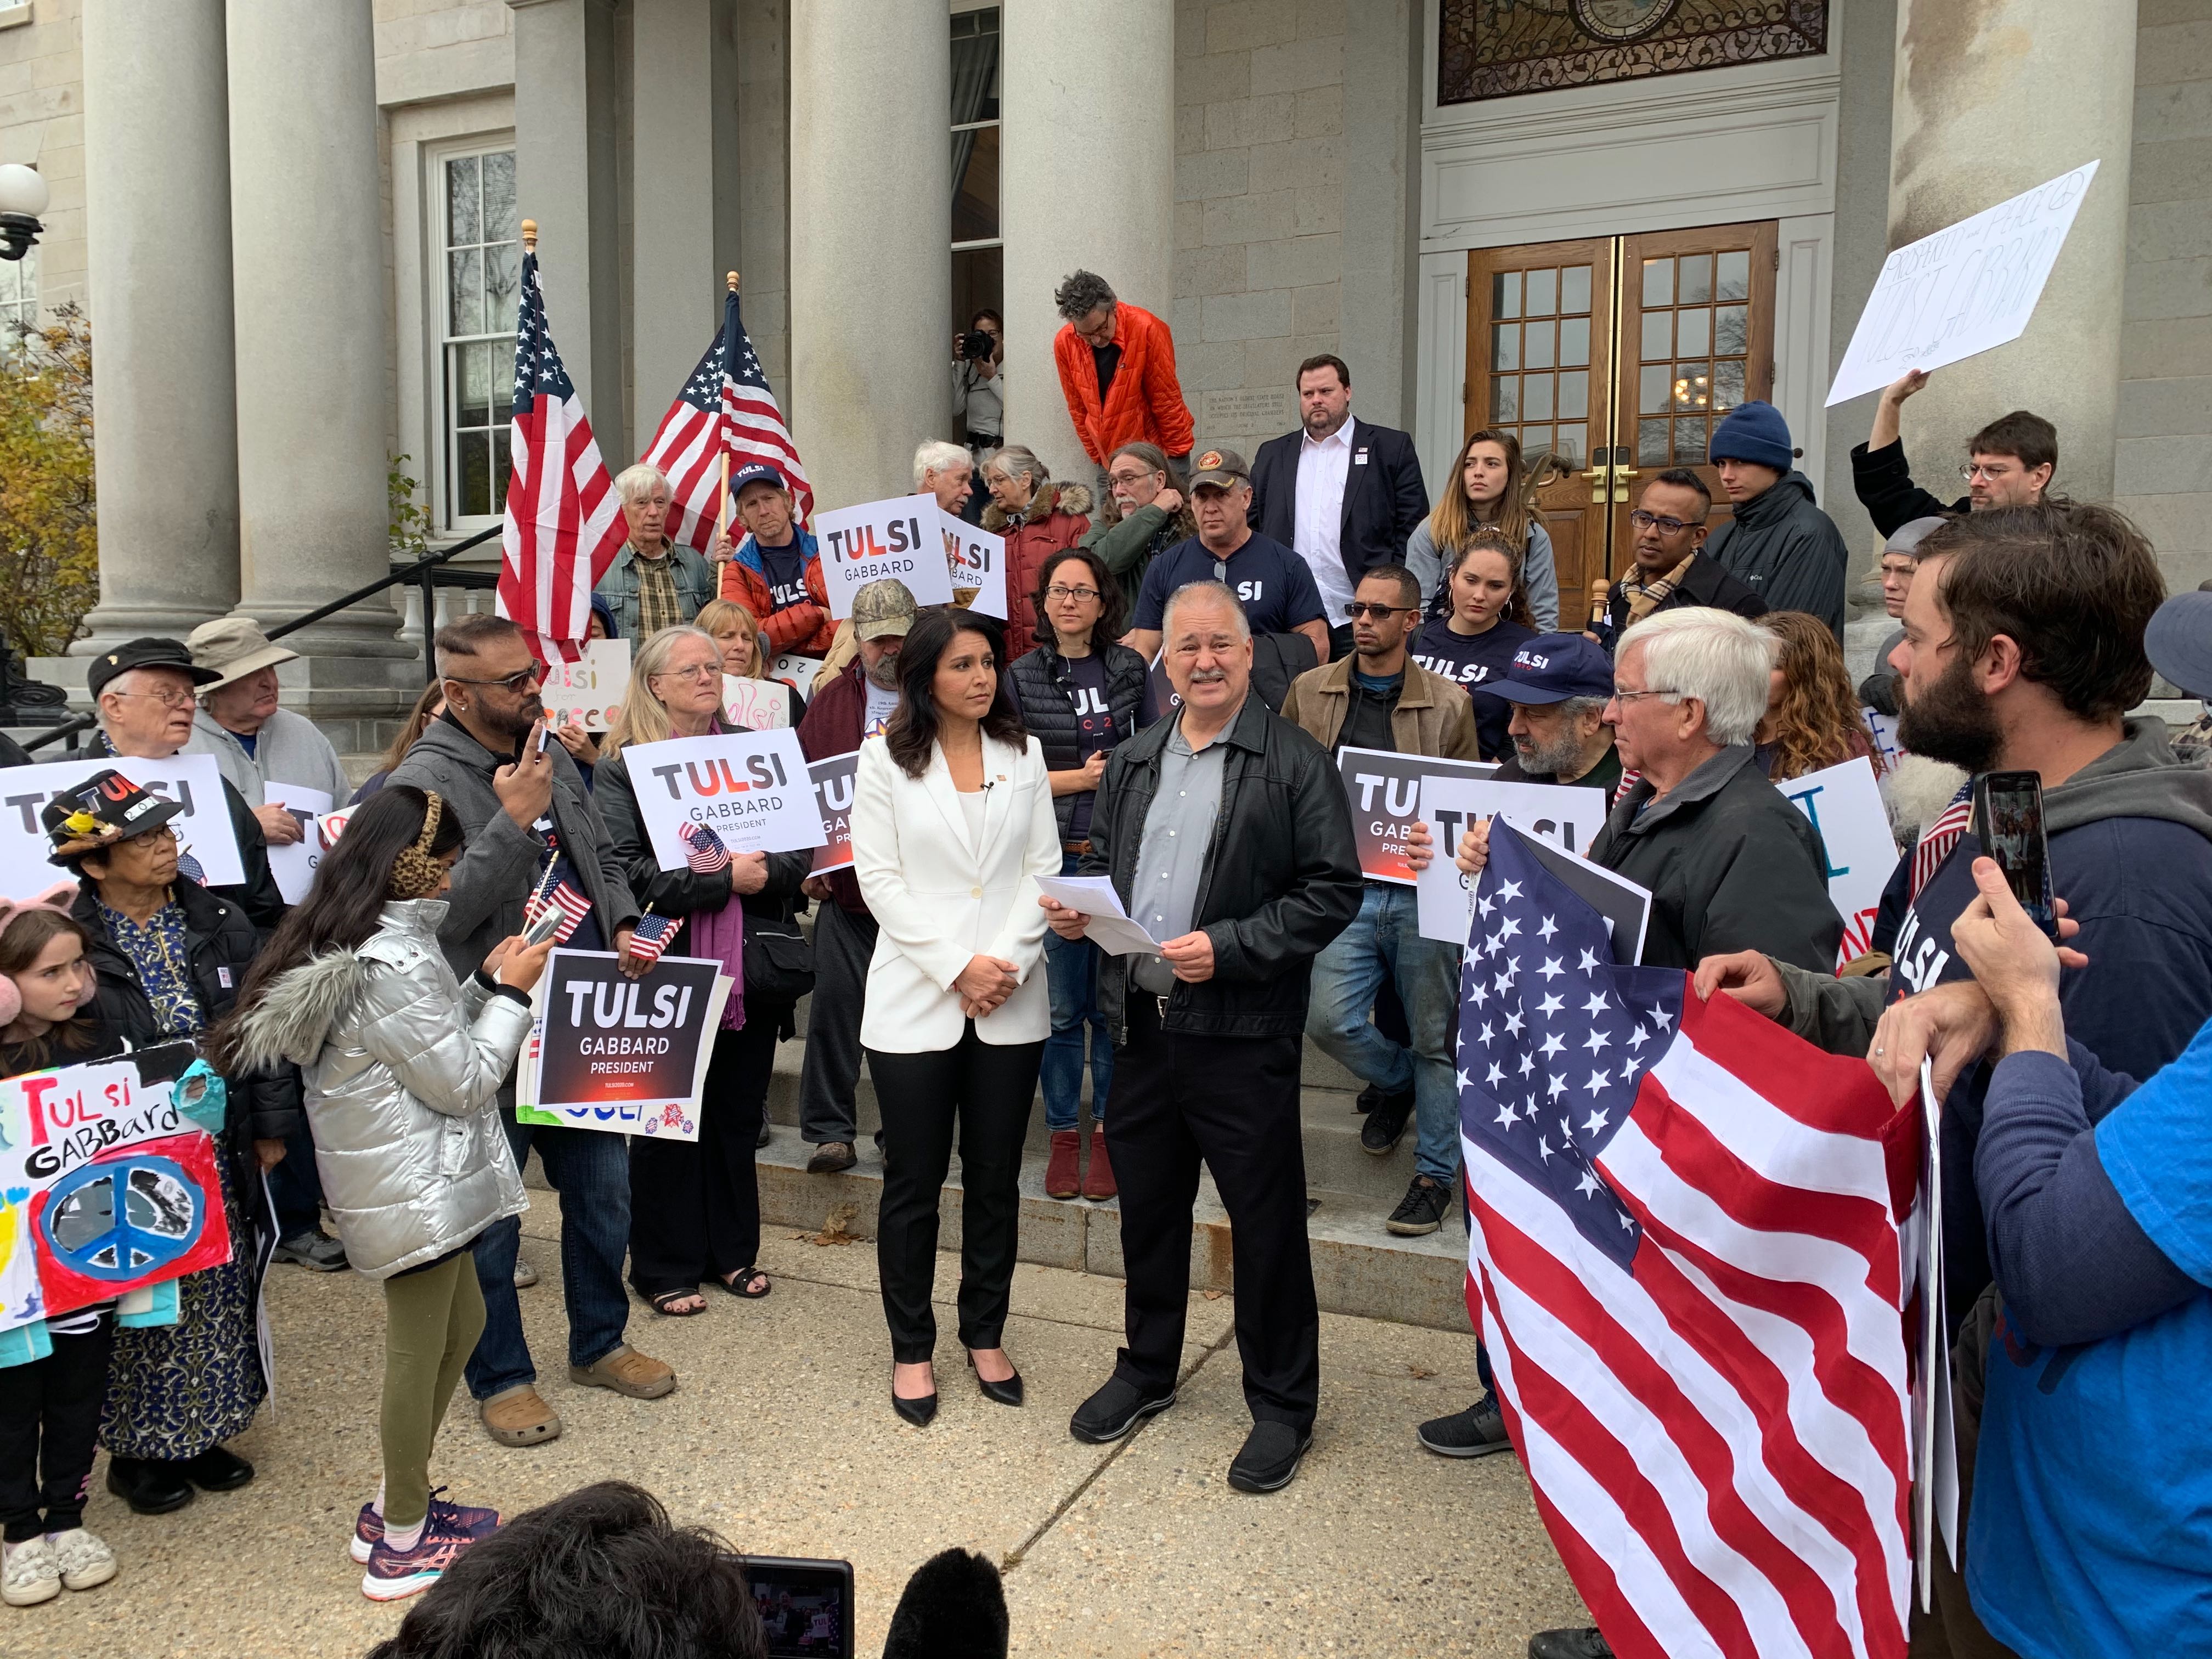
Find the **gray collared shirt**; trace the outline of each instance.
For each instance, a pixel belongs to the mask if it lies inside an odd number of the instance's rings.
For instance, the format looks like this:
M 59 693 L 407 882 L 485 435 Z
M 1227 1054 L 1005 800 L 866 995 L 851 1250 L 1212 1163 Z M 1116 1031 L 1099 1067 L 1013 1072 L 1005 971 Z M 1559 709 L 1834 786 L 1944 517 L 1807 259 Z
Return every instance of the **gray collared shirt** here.
M 1146 814 L 1128 911 L 1157 939 L 1166 941 L 1190 933 L 1213 825 L 1219 813 L 1224 773 L 1226 731 L 1195 753 L 1190 747 L 1178 720 L 1162 751 L 1160 782 Z M 1134 984 L 1154 995 L 1165 996 L 1173 989 L 1173 971 L 1159 955 L 1134 957 L 1130 970 Z

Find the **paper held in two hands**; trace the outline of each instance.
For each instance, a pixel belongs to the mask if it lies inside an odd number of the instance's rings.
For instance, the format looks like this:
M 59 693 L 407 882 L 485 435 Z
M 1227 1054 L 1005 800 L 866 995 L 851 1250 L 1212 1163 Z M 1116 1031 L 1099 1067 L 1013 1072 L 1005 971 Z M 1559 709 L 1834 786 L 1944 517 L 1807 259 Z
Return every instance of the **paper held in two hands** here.
M 1140 925 L 1128 916 L 1108 877 L 1039 877 L 1038 884 L 1044 896 L 1088 917 L 1086 937 L 1109 955 L 1157 955 L 1162 945 Z

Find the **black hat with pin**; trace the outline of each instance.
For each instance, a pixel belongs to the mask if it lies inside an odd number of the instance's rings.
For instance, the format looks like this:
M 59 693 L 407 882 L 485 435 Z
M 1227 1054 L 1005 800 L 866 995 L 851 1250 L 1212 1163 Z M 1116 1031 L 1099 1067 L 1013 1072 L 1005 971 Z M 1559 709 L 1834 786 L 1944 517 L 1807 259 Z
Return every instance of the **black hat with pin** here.
M 41 811 L 41 823 L 52 844 L 51 861 L 65 865 L 87 854 L 97 852 L 162 826 L 185 810 L 180 802 L 147 792 L 114 768 L 96 772 L 80 783 L 57 792 Z

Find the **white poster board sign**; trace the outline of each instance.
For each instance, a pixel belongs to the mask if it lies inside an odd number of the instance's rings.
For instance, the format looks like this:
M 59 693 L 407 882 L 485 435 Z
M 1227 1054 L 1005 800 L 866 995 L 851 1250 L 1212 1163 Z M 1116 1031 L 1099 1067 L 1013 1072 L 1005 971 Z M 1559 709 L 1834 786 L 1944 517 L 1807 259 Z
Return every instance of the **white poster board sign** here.
M 775 655 L 769 664 L 769 677 L 793 686 L 802 698 L 811 699 L 813 684 L 822 668 L 822 659 L 791 653 Z
M 1885 262 L 1825 402 L 1830 406 L 1887 386 L 1911 370 L 1932 370 L 2014 340 L 2024 331 L 2100 162 L 2095 161 L 1892 252 Z
M 659 867 L 671 872 L 687 868 L 687 848 L 679 833 L 687 823 L 708 824 L 732 853 L 777 852 L 823 846 L 826 839 L 808 766 L 794 732 L 787 728 L 676 738 L 624 748 L 630 780 Z
M 924 494 L 867 503 L 817 514 L 815 528 L 831 616 L 840 622 L 850 617 L 854 595 L 860 588 L 878 580 L 897 579 L 909 587 L 918 605 L 948 605 L 954 599 L 935 496 Z
M 1775 785 L 1809 821 L 1825 847 L 1830 898 L 1845 924 L 1838 966 L 1867 952 L 1883 891 L 1899 858 L 1871 762 L 1863 757 Z
M 264 788 L 265 803 L 284 808 L 301 825 L 302 840 L 285 846 L 270 845 L 268 850 L 272 873 L 286 904 L 298 904 L 306 898 L 327 844 L 317 828 L 318 821 L 333 810 L 334 798 L 328 793 L 302 786 L 270 781 Z
M 592 733 L 611 731 L 618 718 L 629 681 L 631 642 L 626 639 L 592 641 L 576 662 L 555 661 L 548 665 L 542 680 L 542 699 L 549 728 L 576 727 Z
M 246 881 L 241 856 L 230 819 L 221 770 L 213 755 L 180 753 L 163 760 L 89 756 L 80 759 L 8 769 L 0 774 L 0 897 L 33 898 L 63 876 L 47 860 L 51 844 L 40 823 L 40 813 L 52 797 L 112 768 L 144 791 L 182 802 L 185 810 L 171 821 L 181 848 L 198 861 L 208 885 L 239 886 Z
M 1431 834 L 1433 856 L 1416 881 L 1418 923 L 1422 936 L 1460 945 L 1467 944 L 1474 902 L 1472 885 L 1453 860 L 1461 836 L 1473 819 L 1498 815 L 1532 838 L 1578 854 L 1585 853 L 1606 821 L 1609 793 L 1602 788 L 1428 776 L 1423 779 L 1420 814 Z
M 1893 770 L 1905 752 L 1897 741 L 1897 720 L 1895 717 L 1885 715 L 1869 707 L 1862 707 L 1861 711 L 1883 766 L 1883 787 L 1886 793 L 1887 775 Z
M 1008 617 L 1005 538 L 986 531 L 939 508 L 939 516 L 945 542 L 950 578 L 956 593 L 974 589 L 969 609 L 1004 620 Z
M 722 678 L 722 714 L 731 725 L 751 730 L 763 730 L 793 726 L 793 696 L 790 687 L 773 679 L 757 679 L 726 674 Z

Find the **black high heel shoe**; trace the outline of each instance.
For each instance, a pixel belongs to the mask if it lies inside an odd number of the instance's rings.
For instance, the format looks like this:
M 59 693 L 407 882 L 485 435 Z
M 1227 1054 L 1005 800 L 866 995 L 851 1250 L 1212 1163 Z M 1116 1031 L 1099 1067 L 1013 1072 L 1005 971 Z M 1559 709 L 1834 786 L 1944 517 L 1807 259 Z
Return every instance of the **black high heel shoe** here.
M 968 1354 L 968 1363 L 971 1370 L 975 1372 L 980 1391 L 988 1400 L 1005 1406 L 1018 1407 L 1024 1404 L 1024 1382 L 1018 1370 L 1007 1379 L 995 1382 L 982 1378 L 971 1350 Z
M 909 1399 L 896 1395 L 895 1379 L 890 1400 L 895 1412 L 901 1419 L 916 1427 L 927 1427 L 933 1419 L 939 1408 L 939 1395 L 934 1391 L 926 1395 Z

